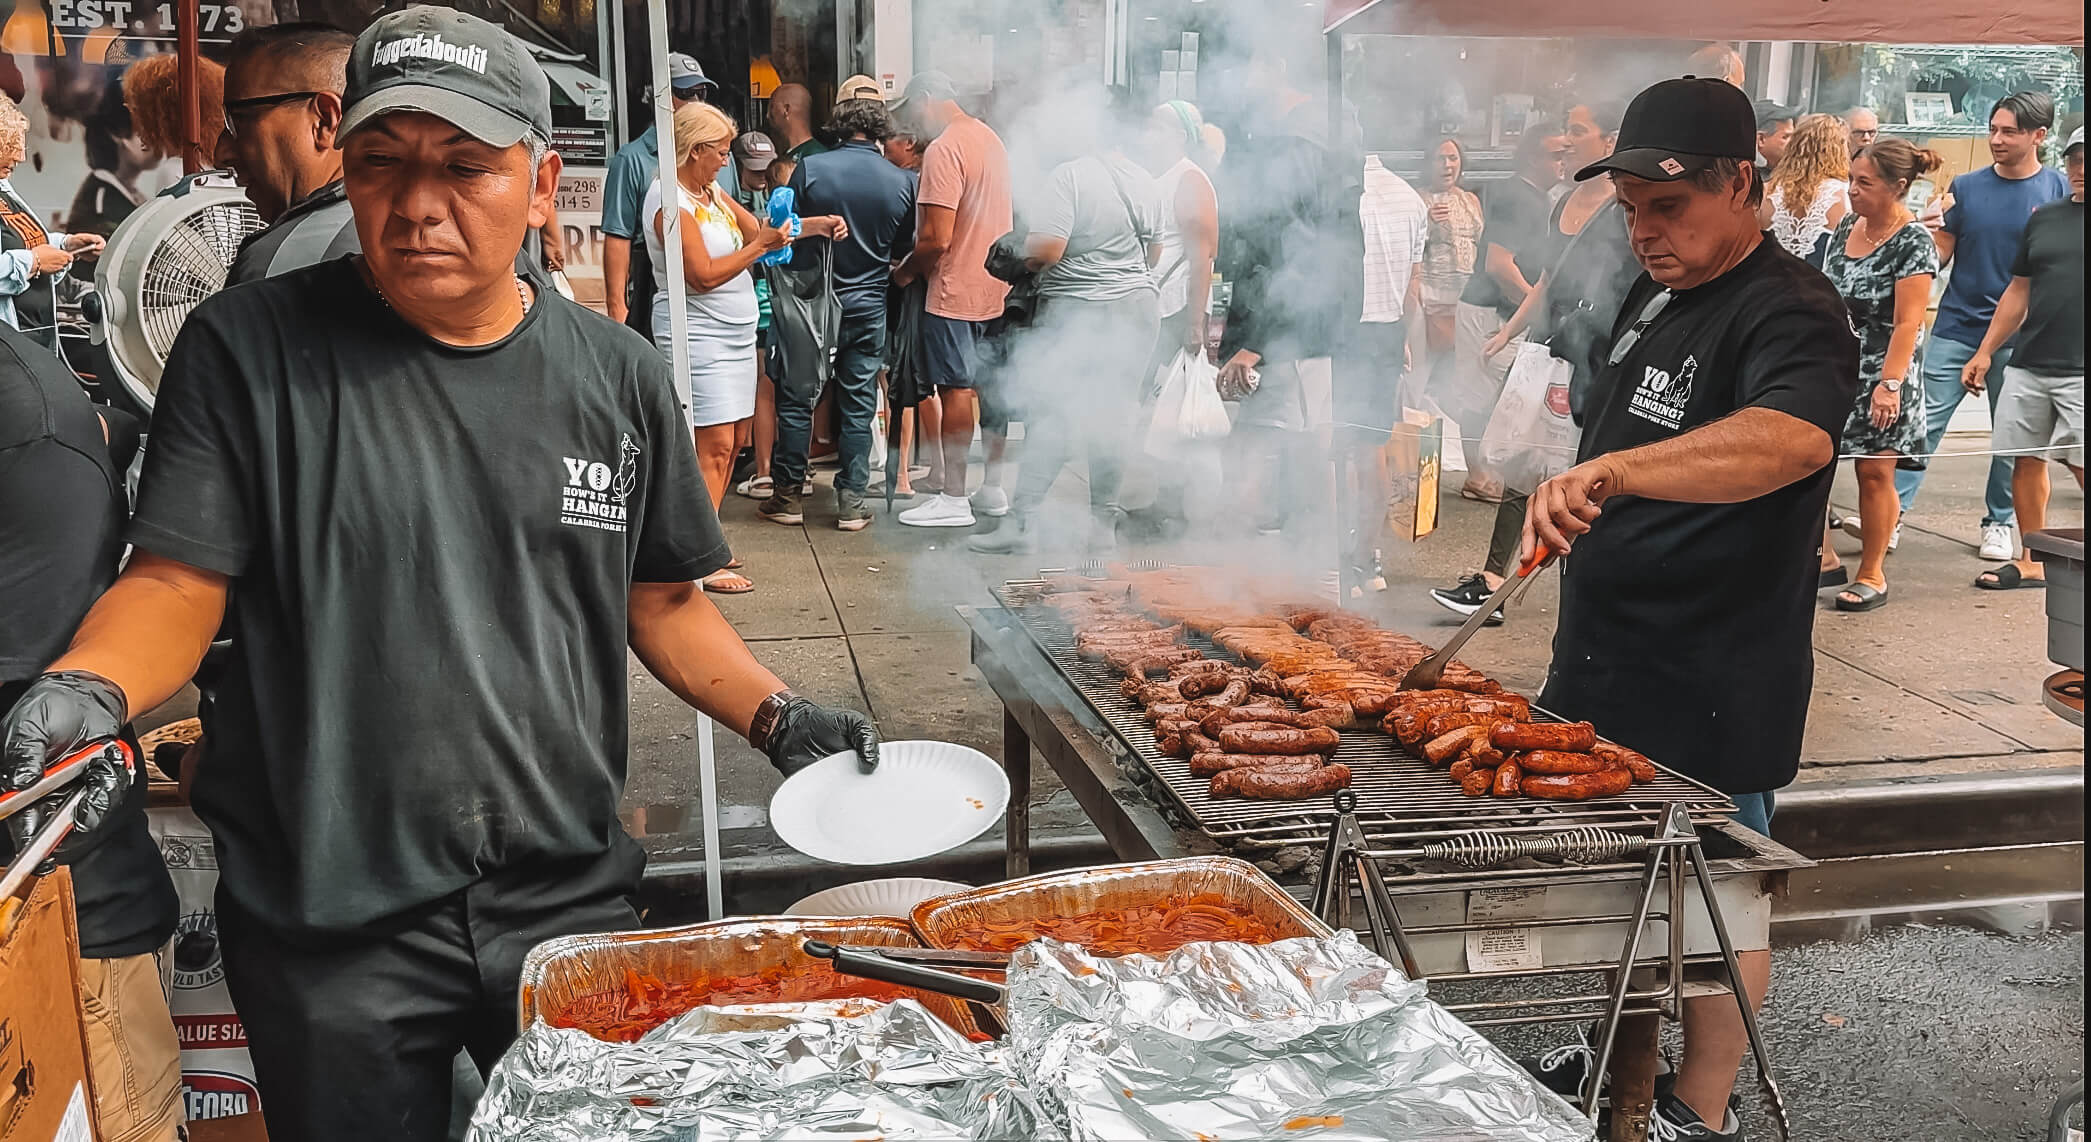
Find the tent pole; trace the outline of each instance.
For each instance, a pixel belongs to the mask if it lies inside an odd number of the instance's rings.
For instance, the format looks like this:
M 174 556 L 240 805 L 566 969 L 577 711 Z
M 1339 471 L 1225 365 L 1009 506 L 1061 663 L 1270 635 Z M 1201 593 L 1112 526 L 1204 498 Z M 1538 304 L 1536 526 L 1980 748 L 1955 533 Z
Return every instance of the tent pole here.
M 671 339 L 670 352 L 671 373 L 683 399 L 688 400 L 689 359 L 686 296 L 680 229 L 680 198 L 676 170 L 680 157 L 676 152 L 668 52 L 668 22 L 665 0 L 648 0 L 648 39 L 650 44 L 652 113 L 658 141 L 658 177 L 661 190 L 664 258 L 658 272 L 665 289 Z M 704 849 L 707 908 L 712 920 L 724 916 L 717 796 L 716 757 L 713 720 L 701 713 L 697 717 L 702 832 Z M 641 219 L 642 226 L 651 226 L 650 220 Z
M 205 155 L 200 103 L 199 61 L 200 56 L 198 0 L 178 0 L 175 6 L 177 30 L 177 80 L 182 142 L 182 159 L 185 174 L 194 174 L 208 166 Z

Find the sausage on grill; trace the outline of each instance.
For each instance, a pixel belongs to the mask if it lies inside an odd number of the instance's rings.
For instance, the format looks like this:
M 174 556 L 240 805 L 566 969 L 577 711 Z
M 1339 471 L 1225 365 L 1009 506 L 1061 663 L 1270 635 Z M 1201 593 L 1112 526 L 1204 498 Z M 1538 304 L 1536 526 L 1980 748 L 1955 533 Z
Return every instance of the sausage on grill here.
M 1551 750 L 1587 753 L 1597 742 L 1594 726 L 1587 722 L 1571 723 L 1503 723 L 1490 731 L 1490 743 L 1504 750 Z
M 1433 765 L 1445 765 L 1461 754 L 1468 746 L 1486 733 L 1485 726 L 1465 726 L 1431 739 L 1423 747 L 1424 758 Z
M 1521 754 L 1520 764 L 1527 774 L 1572 776 L 1597 773 L 1612 767 L 1611 763 L 1593 754 L 1552 750 L 1532 750 Z
M 1326 763 L 1325 755 L 1316 754 L 1298 755 L 1270 755 L 1206 752 L 1193 754 L 1190 759 L 1190 771 L 1193 777 L 1211 777 L 1230 770 L 1253 768 L 1278 769 L 1318 769 Z
M 1494 783 L 1494 771 L 1484 768 L 1475 768 L 1464 776 L 1459 782 L 1462 793 L 1470 797 L 1482 797 L 1488 795 Z
M 1508 760 L 1494 770 L 1491 794 L 1498 798 L 1509 798 L 1518 796 L 1523 775 L 1520 763 L 1515 760 Z
M 1349 786 L 1352 774 L 1347 766 L 1334 764 L 1311 770 L 1249 768 L 1231 770 L 1214 778 L 1212 793 L 1216 797 L 1232 794 L 1255 799 L 1296 799 L 1326 795 Z
M 1215 737 L 1224 752 L 1243 753 L 1288 754 L 1327 753 L 1335 750 L 1340 742 L 1340 736 L 1335 730 L 1324 727 L 1296 727 L 1267 723 L 1240 723 L 1222 727 Z
M 1608 761 L 1624 765 L 1631 773 L 1636 783 L 1654 782 L 1660 775 L 1660 771 L 1651 760 L 1639 752 L 1611 743 L 1599 743 L 1591 752 Z
M 1520 791 L 1529 797 L 1558 800 L 1584 800 L 1596 797 L 1616 795 L 1627 791 L 1633 782 L 1631 772 L 1623 767 L 1590 774 L 1567 776 L 1545 775 L 1524 777 L 1520 785 Z

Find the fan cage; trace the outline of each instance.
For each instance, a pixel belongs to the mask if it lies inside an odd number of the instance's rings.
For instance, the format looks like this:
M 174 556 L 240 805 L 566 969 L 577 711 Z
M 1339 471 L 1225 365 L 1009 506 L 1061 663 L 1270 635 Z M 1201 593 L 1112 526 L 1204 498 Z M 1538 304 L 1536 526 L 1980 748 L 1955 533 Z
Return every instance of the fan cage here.
M 163 364 L 187 316 L 203 300 L 224 287 L 232 263 L 243 240 L 261 226 L 257 211 L 249 202 L 236 200 L 216 203 L 192 215 L 170 230 L 148 257 L 137 295 L 137 316 L 148 345 L 156 360 Z

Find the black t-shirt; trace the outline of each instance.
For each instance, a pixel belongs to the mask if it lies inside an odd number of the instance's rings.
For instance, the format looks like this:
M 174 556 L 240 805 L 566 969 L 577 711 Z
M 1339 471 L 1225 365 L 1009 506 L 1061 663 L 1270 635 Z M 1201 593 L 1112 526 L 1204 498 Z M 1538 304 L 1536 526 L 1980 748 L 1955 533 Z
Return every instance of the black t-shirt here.
M 1549 210 L 1547 195 L 1520 176 L 1490 185 L 1487 191 L 1479 258 L 1460 300 L 1477 306 L 1492 307 L 1505 321 L 1514 314 L 1522 299 L 1509 297 L 1486 267 L 1487 249 L 1491 244 L 1507 250 L 1528 284 L 1535 284 L 1545 267 L 1548 244 Z
M 2051 377 L 2084 375 L 2085 263 L 2085 204 L 2081 200 L 2065 199 L 2038 207 L 2030 217 L 2011 270 L 2012 276 L 2030 278 L 2029 309 L 2009 365 Z
M 547 290 L 508 339 L 470 350 L 437 344 L 394 315 L 347 258 L 222 291 L 188 318 L 166 365 L 131 541 L 149 551 L 235 577 L 234 650 L 218 691 L 210 754 L 192 798 L 218 843 L 223 891 L 292 934 L 345 930 L 411 910 L 497 871 L 630 861 L 633 846 L 616 819 L 627 759 L 626 629 L 631 584 L 696 580 L 730 558 L 700 477 L 666 362 L 643 338 Z
M 840 215 L 848 225 L 849 237 L 834 245 L 833 269 L 835 290 L 847 313 L 883 310 L 893 262 L 913 246 L 917 176 L 887 161 L 874 144 L 855 139 L 829 151 L 810 154 L 798 162 L 791 179 L 800 216 Z
M 45 347 L 0 323 L 0 713 L 12 707 L 32 680 L 63 652 L 87 610 L 114 579 L 122 550 L 121 533 L 128 506 L 122 471 L 113 460 L 96 412 L 77 382 Z M 141 780 L 99 831 L 68 843 L 60 862 L 72 866 L 83 956 L 103 958 L 143 954 L 161 945 L 172 932 L 180 906 L 144 819 L 145 783 Z M 0 828 L 0 859 L 11 858 L 14 850 L 8 833 Z
M 1735 504 L 1676 503 L 1620 495 L 1604 501 L 1602 513 L 1563 562 L 1561 611 L 1543 703 L 1564 716 L 1594 721 L 1600 732 L 1728 793 L 1754 793 L 1785 786 L 1797 771 L 1813 671 L 1811 640 L 1822 524 L 1835 464 L 1757 499 Z M 1838 295 L 1823 275 L 1767 239 L 1727 275 L 1674 296 L 1619 365 L 1607 367 L 1593 395 L 1578 460 L 1674 438 L 1746 407 L 1773 409 L 1814 425 L 1836 441 L 1856 396 L 1859 350 Z M 1631 289 L 1614 328 L 1615 339 L 1636 323 L 1661 288 L 1645 275 Z

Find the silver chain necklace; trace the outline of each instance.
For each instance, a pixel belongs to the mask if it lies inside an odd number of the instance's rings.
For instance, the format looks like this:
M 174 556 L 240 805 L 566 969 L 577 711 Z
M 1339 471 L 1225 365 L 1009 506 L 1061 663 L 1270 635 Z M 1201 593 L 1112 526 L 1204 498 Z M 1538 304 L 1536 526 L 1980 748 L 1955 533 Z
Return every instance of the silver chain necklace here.
M 514 274 L 513 278 L 524 318 L 528 316 L 534 306 L 534 299 L 521 274 Z M 396 310 L 373 274 L 369 273 L 367 261 L 364 265 L 365 275 L 377 297 L 389 309 Z

